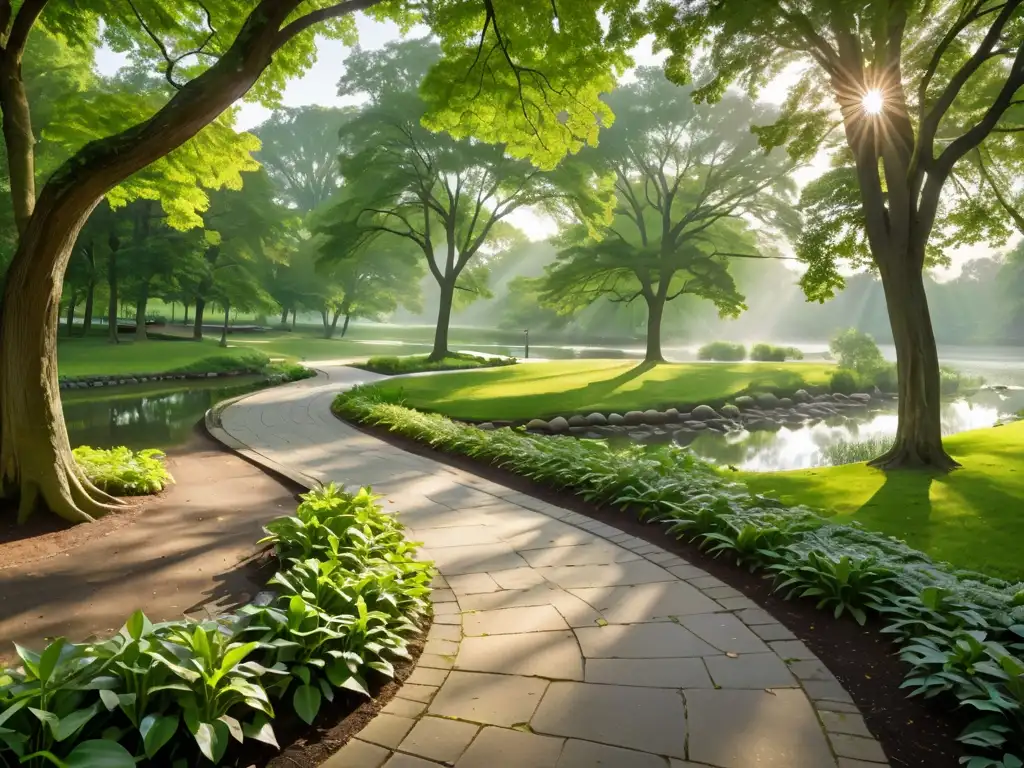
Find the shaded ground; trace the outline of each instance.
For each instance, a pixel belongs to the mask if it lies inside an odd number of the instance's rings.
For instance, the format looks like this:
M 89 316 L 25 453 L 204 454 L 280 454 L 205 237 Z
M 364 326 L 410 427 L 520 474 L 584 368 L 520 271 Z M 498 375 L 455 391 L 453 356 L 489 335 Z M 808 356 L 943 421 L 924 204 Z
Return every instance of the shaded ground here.
M 694 405 L 703 402 L 716 403 L 745 391 L 767 390 L 794 391 L 806 385 L 826 383 L 835 366 L 821 363 L 692 363 L 655 365 L 624 361 L 594 360 L 541 363 L 462 373 L 455 377 L 420 377 L 379 384 L 380 391 L 404 400 L 407 406 L 469 420 L 544 418 L 561 414 L 637 410 Z
M 169 466 L 178 483 L 158 497 L 147 499 L 133 510 L 108 517 L 92 525 L 63 528 L 44 516 L 25 530 L 5 524 L 0 529 L 0 662 L 12 660 L 12 641 L 38 649 L 49 638 L 63 635 L 76 642 L 114 633 L 134 610 L 141 608 L 155 621 L 220 611 L 246 602 L 260 589 L 271 573 L 261 573 L 253 557 L 264 522 L 294 509 L 296 488 L 275 480 L 204 435 L 196 434 L 190 443 L 170 453 Z
M 962 464 L 962 468 L 948 474 L 908 471 L 885 473 L 862 464 L 775 473 L 742 473 L 739 477 L 754 491 L 775 496 L 790 504 L 806 504 L 834 515 L 838 522 L 860 521 L 865 527 L 900 538 L 936 559 L 1010 580 L 1024 581 L 1024 559 L 1020 555 L 1024 538 L 1024 513 L 1020 510 L 1024 492 L 1024 421 L 1009 425 L 961 433 L 944 440 L 948 451 Z

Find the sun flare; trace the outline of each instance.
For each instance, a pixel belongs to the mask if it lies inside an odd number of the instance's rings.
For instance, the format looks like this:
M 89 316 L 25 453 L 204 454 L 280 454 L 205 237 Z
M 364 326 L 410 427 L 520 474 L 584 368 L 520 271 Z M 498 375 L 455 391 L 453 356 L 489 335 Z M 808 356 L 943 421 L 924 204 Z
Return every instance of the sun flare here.
M 862 105 L 865 112 L 869 115 L 877 115 L 882 112 L 884 105 L 884 100 L 882 92 L 878 89 L 871 89 L 866 92 L 862 99 Z

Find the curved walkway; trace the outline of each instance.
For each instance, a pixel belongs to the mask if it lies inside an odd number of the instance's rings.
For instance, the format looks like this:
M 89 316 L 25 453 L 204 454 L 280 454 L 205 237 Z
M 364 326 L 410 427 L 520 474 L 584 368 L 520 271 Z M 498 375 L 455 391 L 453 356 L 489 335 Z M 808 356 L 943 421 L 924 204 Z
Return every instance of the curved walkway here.
M 424 768 L 440 764 L 470 768 L 879 768 L 887 760 L 845 690 L 818 659 L 784 627 L 742 594 L 677 556 L 613 528 L 471 474 L 404 451 L 345 425 L 330 413 L 331 400 L 343 388 L 382 377 L 352 368 L 327 366 L 317 378 L 253 394 L 224 408 L 215 436 L 273 468 L 304 480 L 373 486 L 396 511 L 440 571 L 433 594 L 435 619 L 419 664 L 391 704 L 325 765 L 331 768 Z

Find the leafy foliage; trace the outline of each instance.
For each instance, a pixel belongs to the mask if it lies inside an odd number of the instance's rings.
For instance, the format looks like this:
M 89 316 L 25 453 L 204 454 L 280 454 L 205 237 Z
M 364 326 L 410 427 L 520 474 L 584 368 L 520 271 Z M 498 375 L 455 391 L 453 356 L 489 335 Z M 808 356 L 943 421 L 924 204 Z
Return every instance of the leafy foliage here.
M 854 328 L 848 328 L 838 333 L 830 342 L 830 352 L 837 360 L 839 365 L 843 368 L 851 370 L 863 375 L 870 375 L 885 365 L 885 361 L 877 345 L 871 336 Z
M 277 747 L 272 720 L 285 707 L 310 724 L 325 700 L 333 700 L 339 689 L 367 696 L 373 675 L 393 677 L 392 659 L 408 656 L 406 646 L 428 604 L 431 565 L 415 560 L 415 547 L 404 540 L 401 524 L 382 510 L 368 488 L 351 495 L 332 485 L 305 494 L 295 517 L 276 519 L 266 527 L 279 555 L 281 569 L 271 581 L 277 592 L 269 603 L 251 604 L 228 616 L 201 622 L 188 620 L 153 624 L 139 611 L 132 615 L 118 634 L 107 641 L 75 645 L 59 637 L 38 654 L 16 645 L 21 667 L 0 670 L 0 761 L 38 767 L 49 763 L 80 768 L 128 768 L 136 764 L 178 766 L 197 764 L 200 756 L 216 765 L 231 764 L 231 742 L 258 741 Z M 326 532 L 312 546 L 309 531 Z
M 700 347 L 697 354 L 698 359 L 709 361 L 740 361 L 745 359 L 747 354 L 746 348 L 743 344 L 730 342 L 720 342 L 711 342 Z
M 803 359 L 803 355 L 802 351 L 794 347 L 786 347 L 776 346 L 764 343 L 759 343 L 752 347 L 750 353 L 750 359 L 754 361 L 771 362 L 783 362 L 789 359 L 798 360 Z
M 135 452 L 123 446 L 110 449 L 97 449 L 86 446 L 81 446 L 73 450 L 74 459 L 87 478 L 101 490 L 116 496 L 137 496 L 157 493 L 175 481 L 164 465 L 164 453 L 156 449 L 148 449 Z
M 556 488 L 568 490 L 590 502 L 630 511 L 644 521 L 665 525 L 668 533 L 691 539 L 716 556 L 728 553 L 753 570 L 762 568 L 774 575 L 776 588 L 789 597 L 806 596 L 838 617 L 847 612 L 862 624 L 873 614 L 889 620 L 889 632 L 909 650 L 921 637 L 942 654 L 966 652 L 957 645 L 960 631 L 981 629 L 1006 652 L 997 651 L 1001 673 L 989 667 L 985 685 L 965 687 L 953 680 L 949 689 L 966 704 L 987 713 L 960 736 L 968 745 L 1019 752 L 1024 731 L 1019 693 L 1024 689 L 1024 660 L 1024 584 L 1014 584 L 933 561 L 900 541 L 867 531 L 856 524 L 835 525 L 806 507 L 790 507 L 730 482 L 686 450 L 673 445 L 612 448 L 601 442 L 529 435 L 515 429 L 482 430 L 433 414 L 421 413 L 384 400 L 370 387 L 353 390 L 336 398 L 335 412 L 359 421 L 380 426 L 444 450 L 500 466 Z M 973 766 L 990 766 L 995 758 L 979 756 Z M 984 653 L 968 648 L 976 662 Z M 1003 765 L 1014 765 L 1012 754 L 1005 758 Z
M 427 356 L 382 356 L 370 358 L 366 363 L 355 366 L 372 372 L 390 375 L 427 371 L 458 370 L 507 366 L 516 364 L 516 358 L 507 357 L 486 357 L 463 353 L 452 353 L 437 361 L 430 361 Z

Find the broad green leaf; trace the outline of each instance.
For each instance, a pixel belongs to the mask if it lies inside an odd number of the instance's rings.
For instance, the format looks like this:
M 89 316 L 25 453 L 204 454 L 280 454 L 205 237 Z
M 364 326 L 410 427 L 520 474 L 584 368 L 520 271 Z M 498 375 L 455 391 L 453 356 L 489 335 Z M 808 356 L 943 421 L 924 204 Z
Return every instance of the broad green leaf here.
M 148 758 L 152 759 L 155 755 L 174 735 L 177 730 L 179 722 L 179 715 L 162 715 L 150 714 L 143 718 L 138 729 L 143 738 L 145 753 Z
M 279 749 L 279 746 L 271 724 L 267 718 L 257 714 L 252 723 L 243 724 L 243 732 L 246 738 L 252 739 L 272 746 Z
M 61 742 L 75 734 L 98 713 L 98 705 L 94 704 L 88 708 L 75 711 L 63 718 L 61 718 L 54 735 L 56 741 Z
M 321 706 L 321 692 L 316 688 L 309 685 L 298 686 L 293 695 L 293 705 L 296 712 L 302 720 L 308 724 L 312 724 Z
M 44 684 L 48 682 L 61 657 L 61 654 L 67 642 L 64 637 L 59 637 L 48 645 L 40 656 L 37 675 L 40 681 Z
M 135 762 L 130 753 L 122 746 L 116 742 L 101 740 L 90 740 L 81 743 L 75 747 L 65 760 L 67 768 L 135 768 Z

